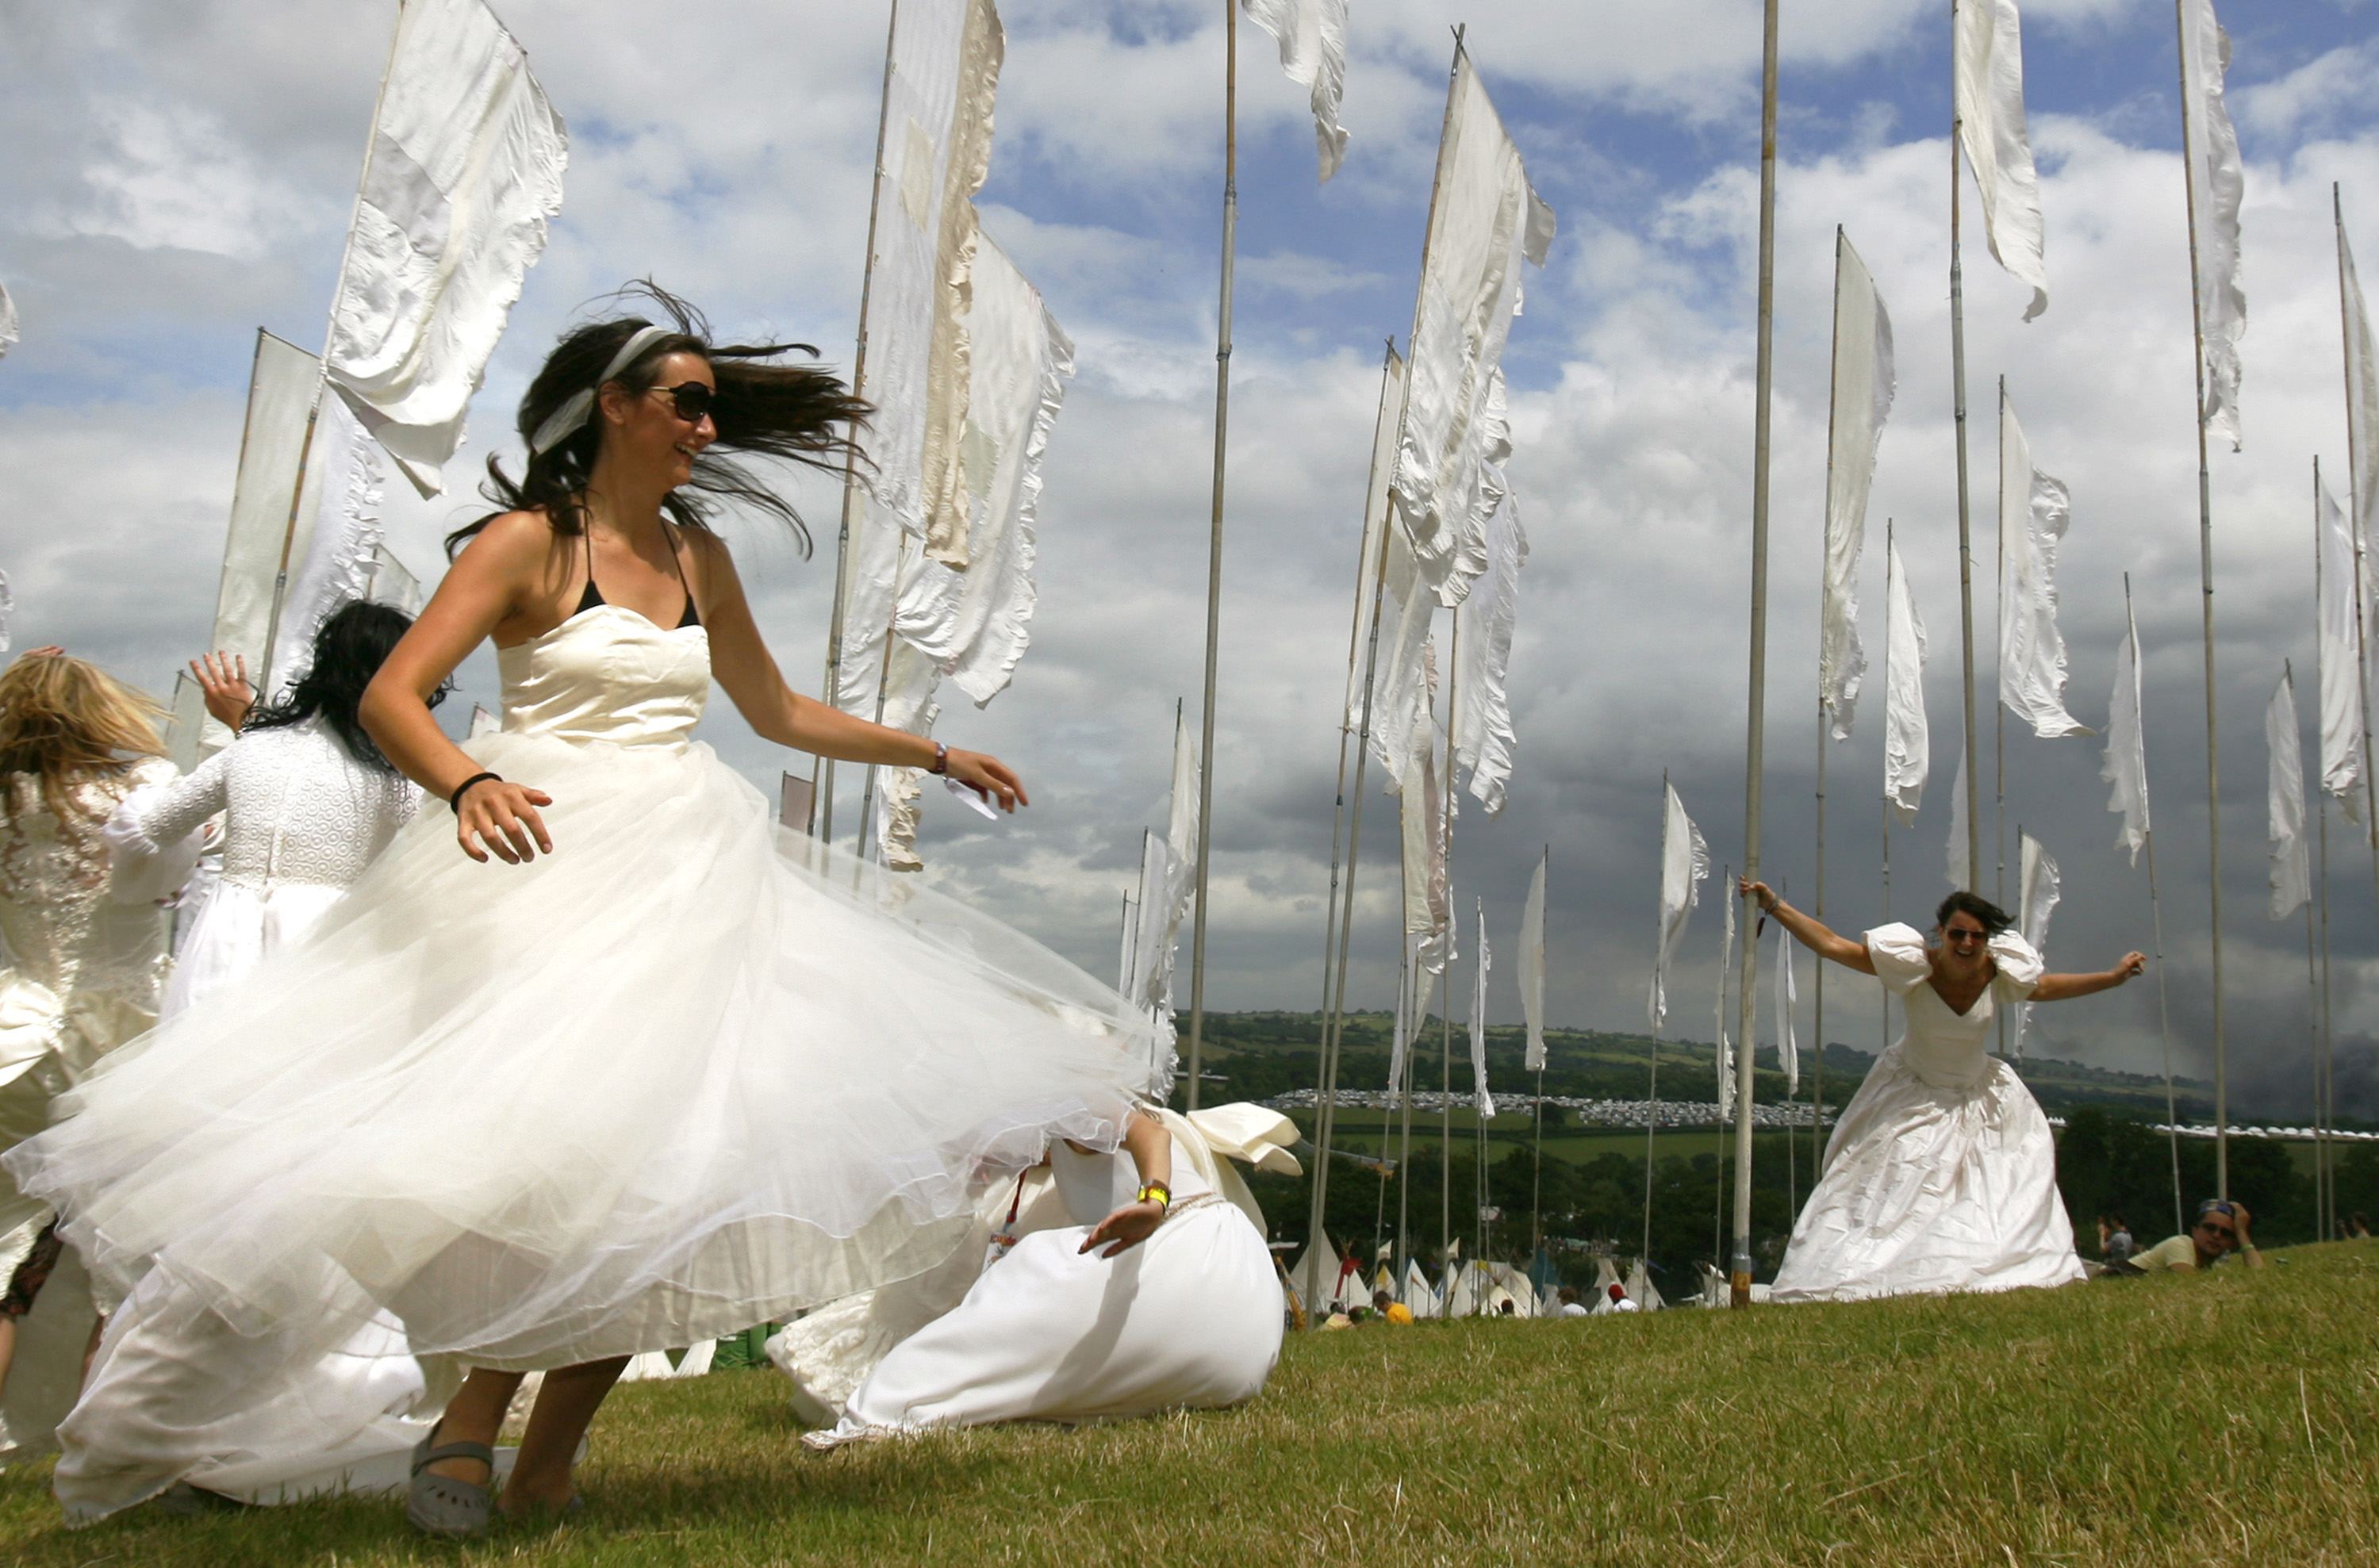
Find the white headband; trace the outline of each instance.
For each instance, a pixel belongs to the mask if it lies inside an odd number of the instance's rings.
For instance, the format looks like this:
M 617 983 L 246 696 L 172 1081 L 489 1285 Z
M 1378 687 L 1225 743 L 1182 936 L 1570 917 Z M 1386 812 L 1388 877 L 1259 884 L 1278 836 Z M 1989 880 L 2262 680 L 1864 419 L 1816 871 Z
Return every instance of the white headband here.
M 540 425 L 528 443 L 532 459 L 543 454 L 586 424 L 591 415 L 597 391 L 622 372 L 657 340 L 673 334 L 676 329 L 649 324 L 634 332 L 610 361 L 593 386 L 574 393 Z

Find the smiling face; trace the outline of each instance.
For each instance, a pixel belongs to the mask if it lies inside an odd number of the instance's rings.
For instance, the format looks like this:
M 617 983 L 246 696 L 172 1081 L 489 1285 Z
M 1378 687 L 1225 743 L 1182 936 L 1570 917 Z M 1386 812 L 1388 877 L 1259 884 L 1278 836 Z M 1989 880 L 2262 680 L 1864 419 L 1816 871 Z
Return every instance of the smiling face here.
M 606 383 L 600 393 L 603 456 L 631 474 L 655 476 L 671 489 L 689 481 L 694 459 L 718 436 L 708 408 L 716 391 L 716 374 L 706 357 L 686 350 L 663 356 L 656 366 L 654 384 L 638 392 L 619 381 Z
M 1946 922 L 1936 928 L 1938 942 L 1937 966 L 1945 978 L 1971 982 L 1979 980 L 1987 971 L 1988 934 L 1982 921 L 1970 912 L 1961 910 L 1952 911 Z
M 2236 1248 L 2237 1237 L 2234 1217 L 2216 1210 L 2200 1215 L 2192 1230 L 2192 1240 L 2201 1257 L 2206 1260 L 2217 1260 Z

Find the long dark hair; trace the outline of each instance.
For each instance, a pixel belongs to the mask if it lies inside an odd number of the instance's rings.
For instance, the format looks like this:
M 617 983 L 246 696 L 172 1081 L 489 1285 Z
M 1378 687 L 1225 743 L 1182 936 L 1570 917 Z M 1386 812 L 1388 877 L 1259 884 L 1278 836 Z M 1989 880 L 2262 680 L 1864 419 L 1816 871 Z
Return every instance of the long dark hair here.
M 242 726 L 243 733 L 292 725 L 320 716 L 352 758 L 368 768 L 392 775 L 396 770 L 360 724 L 356 711 L 366 688 L 413 621 L 411 617 L 389 606 L 356 601 L 344 605 L 325 619 L 312 641 L 310 664 L 304 674 L 279 701 L 255 708 Z M 427 706 L 436 707 L 453 687 L 447 680 L 427 697 Z
M 1987 936 L 1995 936 L 2013 925 L 2015 921 L 2002 909 L 1977 894 L 1967 890 L 1958 890 L 1945 898 L 1937 910 L 1937 925 L 1946 927 L 1947 921 L 1955 913 L 1963 912 L 1977 920 Z
M 719 497 L 748 504 L 789 525 L 804 557 L 811 552 L 810 534 L 792 506 L 728 452 L 746 452 L 827 470 L 860 455 L 851 435 L 874 411 L 830 371 L 806 365 L 770 363 L 787 353 L 817 355 L 815 346 L 796 344 L 722 344 L 710 342 L 708 322 L 699 310 L 647 280 L 640 280 L 612 297 L 638 296 L 651 302 L 676 328 L 655 340 L 610 380 L 636 393 L 656 385 L 661 360 L 670 353 L 693 352 L 710 363 L 719 389 L 711 412 L 718 438 L 694 463 L 691 480 L 663 500 L 663 511 L 679 528 L 707 530 Z M 532 454 L 517 484 L 491 454 L 481 494 L 500 510 L 447 536 L 450 557 L 503 511 L 541 510 L 557 534 L 572 537 L 585 531 L 584 494 L 598 452 L 600 418 L 591 415 L 586 423 L 542 454 Z M 562 336 L 528 388 L 518 408 L 517 428 L 525 447 L 551 415 L 574 395 L 593 389 L 613 357 L 637 332 L 655 323 L 640 315 L 581 325 Z

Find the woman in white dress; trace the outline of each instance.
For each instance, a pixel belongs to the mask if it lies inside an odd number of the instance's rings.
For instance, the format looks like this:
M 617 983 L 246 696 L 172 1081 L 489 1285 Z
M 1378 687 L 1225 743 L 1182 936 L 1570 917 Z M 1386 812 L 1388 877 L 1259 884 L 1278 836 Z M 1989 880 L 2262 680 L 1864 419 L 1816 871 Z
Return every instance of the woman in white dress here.
M 305 672 L 279 702 L 234 713 L 237 739 L 183 778 L 128 797 L 109 826 L 109 843 L 118 857 L 154 855 L 218 814 L 225 814 L 220 876 L 182 939 L 161 1011 L 167 1018 L 241 977 L 281 947 L 303 941 L 420 806 L 421 790 L 390 764 L 362 728 L 356 710 L 368 684 L 412 622 L 410 616 L 386 606 L 352 601 L 327 616 L 313 640 Z
M 366 695 L 362 718 L 385 755 L 454 811 L 408 826 L 306 943 L 160 1028 L 76 1095 L 77 1115 L 8 1157 L 20 1180 L 60 1203 L 73 1241 L 136 1292 L 139 1335 L 113 1323 L 100 1357 L 139 1356 L 192 1434 L 289 1388 L 380 1310 L 400 1319 L 444 1417 L 416 1463 L 407 1517 L 435 1534 L 477 1534 L 492 1516 L 490 1442 L 524 1373 L 547 1371 L 501 1506 L 510 1514 L 573 1506 L 572 1455 L 622 1365 L 634 1354 L 716 1337 L 936 1265 L 966 1232 L 977 1188 L 1032 1163 L 1052 1135 L 1112 1147 L 1153 1073 L 1152 1027 L 1081 971 L 996 923 L 775 825 L 768 802 L 690 736 L 714 678 L 764 738 L 848 760 L 945 772 L 1013 809 L 1024 791 L 1000 762 L 863 721 L 792 694 L 776 669 L 723 543 L 705 526 L 706 491 L 791 520 L 791 508 L 719 447 L 841 468 L 844 428 L 868 412 L 828 373 L 777 361 L 785 346 L 712 344 L 692 311 L 650 289 L 670 321 L 601 321 L 569 332 L 527 390 L 518 423 L 532 457 L 518 485 L 490 462 L 492 494 L 513 508 L 464 531 L 456 561 Z M 55 1486 L 72 1514 L 95 1516 L 164 1490 L 188 1459 L 113 1452 L 69 1422 Z M 502 730 L 459 746 L 441 732 L 425 702 L 472 648 L 492 637 L 504 685 Z
M 1278 1279 L 1262 1232 L 1218 1186 L 1225 1177 L 1212 1159 L 1180 1158 L 1202 1147 L 1195 1131 L 1177 1141 L 1158 1116 L 1143 1110 L 1129 1127 L 1121 1151 L 1109 1153 L 1056 1142 L 1048 1152 L 1051 1185 L 1071 1224 L 1022 1235 L 984 1271 L 959 1306 L 893 1345 L 851 1396 L 837 1426 L 804 1438 L 813 1448 L 936 1428 L 1023 1420 L 1077 1422 L 1239 1404 L 1260 1393 L 1277 1361 L 1283 1333 Z M 772 1356 L 798 1371 L 799 1351 L 771 1344 Z
M 1938 908 L 1933 947 L 1913 926 L 1888 923 L 1854 942 L 1790 906 L 1762 883 L 1739 886 L 1805 947 L 1825 959 L 1878 978 L 1904 1003 L 1906 1030 L 1869 1072 L 1828 1139 L 1825 1168 L 1798 1218 L 1770 1297 L 1775 1301 L 1844 1300 L 1902 1294 L 1985 1291 L 2063 1284 L 2084 1277 L 2056 1181 L 2056 1150 L 2047 1119 L 2010 1065 L 1988 1055 L 1999 1008 L 2083 996 L 2119 986 L 2144 969 L 2144 956 L 2132 951 L 2108 971 L 2051 974 L 2002 911 L 1970 891 L 1953 892 Z
M 160 752 L 152 705 L 87 662 L 46 647 L 23 654 L 0 677 L 0 1150 L 37 1133 L 51 1121 L 56 1100 L 114 1048 L 153 1024 L 164 971 L 165 913 L 158 902 L 187 876 L 199 848 L 194 835 L 138 875 L 112 878 L 103 827 L 127 793 L 175 777 Z M 0 1176 L 0 1463 L 46 1451 L 75 1394 L 96 1316 L 81 1262 L 60 1240 L 51 1205 Z

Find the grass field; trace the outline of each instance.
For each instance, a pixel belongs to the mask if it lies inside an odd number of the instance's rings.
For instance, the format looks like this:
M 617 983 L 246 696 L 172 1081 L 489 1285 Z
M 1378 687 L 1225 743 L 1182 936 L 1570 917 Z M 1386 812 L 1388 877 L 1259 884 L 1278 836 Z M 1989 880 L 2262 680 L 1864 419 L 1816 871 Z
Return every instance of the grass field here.
M 26 1568 L 97 1565 L 525 1563 L 736 1564 L 912 1561 L 1065 1562 L 1508 1562 L 2002 1564 L 2036 1562 L 2344 1563 L 2379 1562 L 2379 1365 L 2369 1334 L 2379 1297 L 2379 1246 L 2360 1243 L 2280 1252 L 2264 1272 L 2100 1283 L 2049 1293 L 1585 1321 L 1376 1327 L 1293 1338 L 1271 1388 L 1251 1406 L 1082 1429 L 996 1429 L 810 1456 L 795 1446 L 779 1380 L 762 1371 L 622 1388 L 597 1428 L 583 1521 L 550 1534 L 508 1533 L 468 1548 L 409 1538 L 393 1502 L 356 1501 L 186 1519 L 131 1516 L 68 1532 L 46 1495 L 46 1464 L 0 1475 L 0 1561 Z

